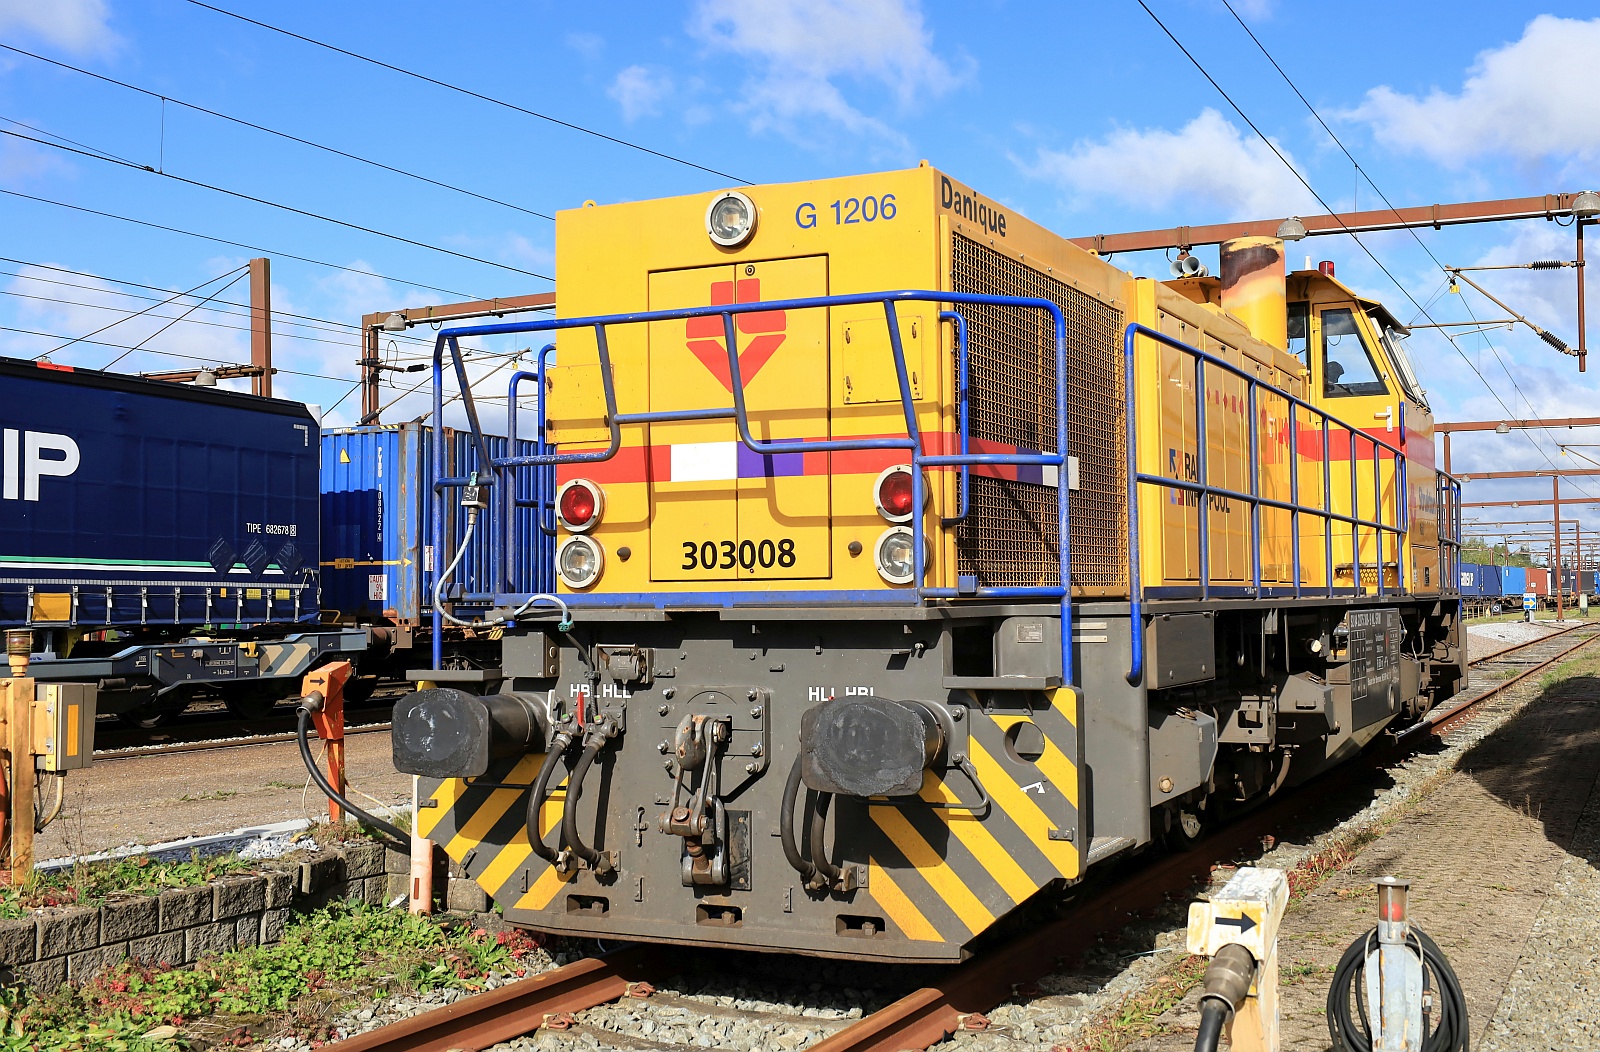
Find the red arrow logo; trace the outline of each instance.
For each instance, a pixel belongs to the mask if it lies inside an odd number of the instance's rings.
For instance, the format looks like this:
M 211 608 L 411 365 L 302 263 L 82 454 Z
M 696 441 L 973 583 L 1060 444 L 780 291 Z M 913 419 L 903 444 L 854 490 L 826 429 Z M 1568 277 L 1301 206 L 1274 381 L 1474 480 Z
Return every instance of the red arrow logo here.
M 739 357 L 741 379 L 746 386 L 786 339 L 786 311 L 777 310 L 745 313 L 734 316 L 737 333 L 751 337 Z M 686 321 L 687 347 L 730 393 L 732 384 L 727 351 L 724 342 L 724 324 L 721 315 L 693 317 Z M 749 278 L 736 281 L 715 282 L 711 285 L 710 302 L 712 306 L 760 301 L 760 278 Z

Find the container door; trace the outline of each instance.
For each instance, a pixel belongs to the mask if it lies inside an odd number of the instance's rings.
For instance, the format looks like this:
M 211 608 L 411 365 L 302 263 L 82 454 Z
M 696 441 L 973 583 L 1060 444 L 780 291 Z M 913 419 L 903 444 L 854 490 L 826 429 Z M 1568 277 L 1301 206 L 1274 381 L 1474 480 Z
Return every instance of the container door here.
M 829 455 L 792 453 L 760 455 L 742 445 L 738 449 L 738 545 L 733 554 L 740 579 L 828 578 L 831 574 Z M 757 440 L 821 440 L 830 437 L 829 405 L 829 312 L 823 308 L 798 311 L 766 311 L 738 316 L 741 371 L 751 434 Z M 737 266 L 735 297 L 738 302 L 816 297 L 828 294 L 826 256 L 816 256 Z
M 655 423 L 650 425 L 651 579 L 655 581 L 731 580 L 736 579 L 738 535 L 737 511 L 738 439 L 732 420 Z M 721 317 L 651 323 L 650 329 L 649 391 L 651 412 L 715 409 L 733 405 Z M 650 274 L 650 310 L 733 303 L 735 270 L 731 265 Z

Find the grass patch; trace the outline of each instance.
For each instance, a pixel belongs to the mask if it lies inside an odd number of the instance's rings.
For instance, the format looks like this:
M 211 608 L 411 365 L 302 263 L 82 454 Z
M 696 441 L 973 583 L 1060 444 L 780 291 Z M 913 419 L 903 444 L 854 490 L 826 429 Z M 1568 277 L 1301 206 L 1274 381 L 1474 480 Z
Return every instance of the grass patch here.
M 0 991 L 0 1051 L 59 1052 L 90 1048 L 145 1052 L 174 1052 L 202 1044 L 234 1046 L 290 1034 L 318 1043 L 329 1040 L 332 1021 L 345 1008 L 394 995 L 449 987 L 476 991 L 491 972 L 524 975 L 523 959 L 537 947 L 533 939 L 520 931 L 491 936 L 481 929 L 452 928 L 400 911 L 341 902 L 291 921 L 280 943 L 234 951 L 189 969 L 157 968 L 124 962 L 80 986 L 70 984 L 50 993 L 32 994 L 15 988 Z
M 1081 1043 L 1073 1046 L 1057 1045 L 1057 1052 L 1114 1052 L 1142 1039 L 1164 1032 L 1166 1028 L 1159 1019 L 1183 999 L 1192 988 L 1202 980 L 1210 961 L 1205 956 L 1189 955 L 1178 961 L 1142 990 L 1124 999 L 1113 1012 L 1092 1022 Z
M 203 858 L 196 851 L 188 861 L 162 862 L 143 855 L 111 860 L 75 864 L 69 868 L 47 872 L 35 871 L 26 884 L 0 887 L 0 919 L 20 917 L 34 909 L 65 906 L 99 906 L 110 896 L 119 893 L 154 894 L 169 888 L 200 885 L 228 874 L 257 868 L 259 864 L 231 853 Z

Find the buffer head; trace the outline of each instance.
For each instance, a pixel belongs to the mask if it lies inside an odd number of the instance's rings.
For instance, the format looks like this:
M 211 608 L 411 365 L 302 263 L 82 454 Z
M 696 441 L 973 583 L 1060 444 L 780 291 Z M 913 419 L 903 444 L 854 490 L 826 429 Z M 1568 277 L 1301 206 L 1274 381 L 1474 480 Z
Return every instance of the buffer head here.
M 802 780 L 813 790 L 857 797 L 915 795 L 921 788 L 924 770 L 932 763 L 944 741 L 935 715 L 920 704 L 867 696 L 853 696 L 831 699 L 802 714 Z

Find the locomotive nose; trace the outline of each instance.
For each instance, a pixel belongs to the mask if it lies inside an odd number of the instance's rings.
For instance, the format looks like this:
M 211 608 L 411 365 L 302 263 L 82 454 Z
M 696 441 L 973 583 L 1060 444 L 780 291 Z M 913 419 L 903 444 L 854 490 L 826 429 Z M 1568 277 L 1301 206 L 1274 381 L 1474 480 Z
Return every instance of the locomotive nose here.
M 542 696 L 521 694 L 477 696 L 455 688 L 437 687 L 414 692 L 395 704 L 391 736 L 394 765 L 399 772 L 433 778 L 477 777 L 486 773 L 492 761 L 518 757 L 544 748 L 548 719 Z
M 915 795 L 921 788 L 924 770 L 931 765 L 945 743 L 940 721 L 926 705 L 869 696 L 849 696 L 830 700 L 803 714 L 801 735 L 802 775 L 806 785 L 813 790 L 858 797 Z

